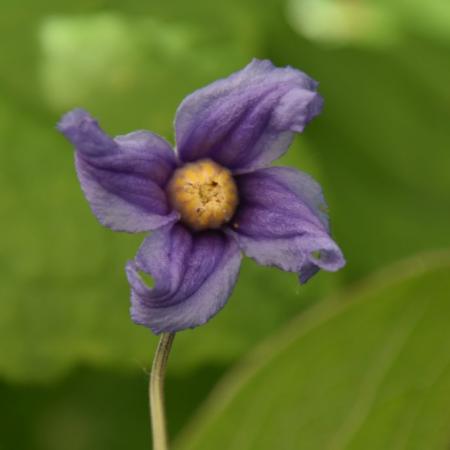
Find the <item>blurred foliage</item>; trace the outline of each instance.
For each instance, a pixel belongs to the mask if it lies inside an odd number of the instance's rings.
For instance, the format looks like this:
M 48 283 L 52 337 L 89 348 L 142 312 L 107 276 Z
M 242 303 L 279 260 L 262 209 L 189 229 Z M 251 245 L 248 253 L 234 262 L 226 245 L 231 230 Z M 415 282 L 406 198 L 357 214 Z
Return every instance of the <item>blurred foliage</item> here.
M 450 402 L 450 339 L 448 294 L 450 287 L 450 254 L 420 258 L 404 267 L 398 265 L 382 272 L 365 284 L 363 288 L 346 298 L 332 301 L 305 315 L 263 346 L 232 373 L 216 391 L 191 428 L 180 439 L 178 449 L 266 450 L 276 448 L 286 450 L 347 449 L 352 450 L 387 449 L 448 449 Z
M 450 37 L 450 3 L 445 0 L 430 0 L 426 2 L 419 0 L 367 0 L 363 1 L 345 0 L 287 0 L 287 13 L 289 22 L 297 32 L 313 40 L 336 46 L 344 45 L 381 47 L 407 40 L 410 34 L 413 33 L 448 42 Z
M 320 274 L 304 287 L 299 287 L 295 276 L 245 262 L 237 288 L 226 308 L 206 326 L 178 335 L 168 372 L 195 391 L 196 381 L 210 387 L 228 366 L 269 334 L 276 332 L 291 318 L 329 294 L 398 259 L 426 250 L 450 247 L 449 172 L 450 111 L 449 6 L 445 0 L 413 1 L 288 0 L 209 2 L 203 0 L 163 2 L 87 0 L 76 2 L 0 0 L 0 201 L 2 208 L 0 259 L 0 378 L 4 380 L 0 393 L 1 404 L 17 405 L 3 425 L 19 421 L 23 410 L 30 409 L 22 420 L 38 428 L 57 419 L 38 419 L 39 409 L 48 408 L 55 394 L 71 404 L 71 391 L 87 397 L 80 410 L 91 420 L 100 402 L 113 408 L 112 403 L 126 401 L 127 393 L 138 402 L 137 390 L 146 391 L 143 383 L 119 374 L 147 367 L 156 341 L 146 329 L 133 325 L 129 318 L 128 288 L 123 269 L 126 260 L 133 257 L 143 236 L 115 234 L 97 225 L 80 191 L 74 171 L 70 145 L 53 128 L 62 112 L 79 105 L 91 111 L 111 135 L 146 128 L 173 139 L 172 123 L 177 104 L 191 91 L 242 67 L 254 56 L 301 68 L 318 80 L 326 103 L 324 113 L 312 123 L 281 162 L 312 173 L 323 185 L 330 208 L 333 231 L 347 258 L 348 266 L 339 274 Z M 30 426 L 22 437 L 18 428 L 8 425 L 0 435 L 0 448 L 44 448 Z M 123 437 L 147 425 L 145 406 L 134 403 L 136 420 L 127 422 L 117 413 L 103 419 Z M 179 396 L 169 397 L 170 418 L 177 432 L 206 391 L 187 398 L 177 419 Z M 92 439 L 73 444 L 80 448 L 112 448 L 98 424 L 91 429 Z M 78 430 L 77 419 L 69 415 L 67 433 Z M 99 373 L 112 375 L 111 388 L 105 387 Z M 106 398 L 122 385 L 124 397 Z M 404 298 L 398 292 L 392 294 L 393 308 Z M 88 389 L 104 395 L 101 400 L 88 397 Z M 80 363 L 91 368 L 85 372 L 72 372 Z M 323 376 L 331 383 L 331 371 Z
M 7 405 L 7 413 L 3 415 L 0 424 L 0 449 L 66 450 L 97 450 L 103 448 L 111 450 L 121 450 L 125 448 L 145 448 L 149 446 L 150 436 L 147 399 L 146 394 L 148 370 L 138 370 L 132 372 L 95 370 L 84 367 L 73 371 L 71 375 L 50 384 L 8 386 L 0 381 L 0 397 L 3 405 Z M 187 376 L 169 376 L 166 382 L 168 403 L 175 406 L 169 408 L 170 418 L 169 431 L 175 435 L 192 413 L 192 409 L 204 399 L 219 375 L 224 371 L 222 367 L 208 366 L 194 371 Z M 183 402 L 176 401 L 183 397 Z
M 450 236 L 447 231 L 450 223 L 450 210 L 442 206 L 448 201 L 450 190 L 450 179 L 447 174 L 450 166 L 450 155 L 447 144 L 450 137 L 448 122 L 450 115 L 450 87 L 445 81 L 450 68 L 447 48 L 427 45 L 424 41 L 414 41 L 414 48 L 400 46 L 396 52 L 377 53 L 345 48 L 332 50 L 318 49 L 305 42 L 295 44 L 292 34 L 285 30 L 278 41 L 273 42 L 272 50 L 285 42 L 283 58 L 272 57 L 283 65 L 288 61 L 298 66 L 304 57 L 309 61 L 310 70 L 321 82 L 320 89 L 327 101 L 321 120 L 313 123 L 307 133 L 310 146 L 314 148 L 323 176 L 322 183 L 332 208 L 331 217 L 335 233 L 350 263 L 344 272 L 352 278 L 362 275 L 382 264 L 417 251 L 450 246 Z

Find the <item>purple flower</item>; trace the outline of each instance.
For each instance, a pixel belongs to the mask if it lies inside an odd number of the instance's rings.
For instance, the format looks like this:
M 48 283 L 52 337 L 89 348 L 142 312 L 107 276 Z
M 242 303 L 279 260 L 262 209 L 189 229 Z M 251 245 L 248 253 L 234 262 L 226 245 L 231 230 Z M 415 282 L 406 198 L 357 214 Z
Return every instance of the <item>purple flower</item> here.
M 129 262 L 126 269 L 131 288 L 131 317 L 137 323 L 149 327 L 156 333 L 181 330 L 203 324 L 223 307 L 230 295 L 238 276 L 242 253 L 267 266 L 275 266 L 285 271 L 296 272 L 303 284 L 320 269 L 336 271 L 345 263 L 340 249 L 330 237 L 326 206 L 320 186 L 306 174 L 291 168 L 269 166 L 272 162 L 286 152 L 296 132 L 302 132 L 306 124 L 321 111 L 322 99 L 316 91 L 317 83 L 305 74 L 290 67 L 276 68 L 268 61 L 254 60 L 242 70 L 193 93 L 180 104 L 175 119 L 176 153 L 162 137 L 146 131 L 138 131 L 112 139 L 100 129 L 97 122 L 85 111 L 77 109 L 66 114 L 57 127 L 76 147 L 76 167 L 81 185 L 95 215 L 102 224 L 116 231 L 136 232 L 153 231 L 144 241 L 134 261 Z M 139 272 L 149 273 L 156 285 L 152 289 L 144 283 Z

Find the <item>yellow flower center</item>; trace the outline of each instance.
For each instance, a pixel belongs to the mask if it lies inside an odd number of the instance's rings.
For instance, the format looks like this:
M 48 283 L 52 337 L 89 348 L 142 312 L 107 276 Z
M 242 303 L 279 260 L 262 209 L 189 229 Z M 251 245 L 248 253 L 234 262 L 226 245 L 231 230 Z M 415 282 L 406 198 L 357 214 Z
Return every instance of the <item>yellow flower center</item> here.
M 235 182 L 229 170 L 208 159 L 204 159 L 193 163 L 189 163 L 176 170 L 168 184 L 167 190 L 172 206 L 180 213 L 182 221 L 194 230 L 201 230 L 220 227 L 231 219 L 236 209 L 238 202 L 238 194 Z

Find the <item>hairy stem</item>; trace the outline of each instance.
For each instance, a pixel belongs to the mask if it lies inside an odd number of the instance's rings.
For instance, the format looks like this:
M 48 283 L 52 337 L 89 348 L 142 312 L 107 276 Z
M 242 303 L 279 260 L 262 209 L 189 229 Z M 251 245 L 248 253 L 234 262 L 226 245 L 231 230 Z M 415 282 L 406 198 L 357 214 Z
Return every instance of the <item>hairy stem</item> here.
M 165 413 L 164 402 L 164 379 L 167 362 L 172 345 L 175 333 L 162 333 L 153 361 L 152 369 L 149 382 L 149 397 L 151 417 L 151 422 L 153 441 L 153 450 L 168 450 L 168 441 L 167 437 Z

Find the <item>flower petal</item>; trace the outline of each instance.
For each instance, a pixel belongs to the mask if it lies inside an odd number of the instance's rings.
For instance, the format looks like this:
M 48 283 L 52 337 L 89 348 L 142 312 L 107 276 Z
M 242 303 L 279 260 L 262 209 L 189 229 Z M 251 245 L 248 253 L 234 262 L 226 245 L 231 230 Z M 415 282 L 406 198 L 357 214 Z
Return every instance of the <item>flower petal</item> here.
M 238 173 L 246 172 L 266 166 L 279 157 L 287 150 L 292 140 L 294 132 L 301 132 L 307 123 L 321 111 L 322 99 L 316 92 L 317 83 L 302 72 L 290 67 L 276 68 L 270 61 L 253 60 L 248 66 L 227 78 L 215 82 L 189 95 L 182 103 L 177 112 L 175 123 L 178 153 L 181 160 L 190 161 L 208 157 Z
M 114 230 L 133 232 L 148 231 L 174 221 L 179 217 L 169 206 L 164 187 L 177 165 L 176 155 L 166 141 L 150 132 L 138 131 L 112 139 L 103 132 L 96 121 L 85 111 L 78 109 L 67 113 L 58 124 L 58 129 L 72 142 L 76 149 L 76 168 L 81 185 L 95 215 L 102 224 Z
M 253 258 L 262 265 L 275 266 L 287 271 L 298 272 L 302 283 L 306 281 L 320 269 L 335 271 L 342 267 L 345 263 L 342 253 L 334 241 L 330 238 L 326 206 L 320 187 L 311 177 L 294 169 L 282 167 L 272 167 L 236 177 L 241 203 L 230 228 L 230 233 L 236 237 L 241 248 L 246 255 Z
M 131 314 L 133 321 L 151 328 L 156 333 L 177 331 L 198 326 L 206 322 L 224 306 L 231 293 L 238 276 L 241 258 L 241 253 L 234 239 L 219 231 L 210 231 L 193 233 L 180 223 L 164 227 L 154 232 L 150 237 L 146 238 L 134 261 L 129 262 L 127 266 L 128 279 L 132 288 L 131 301 L 132 301 Z M 150 288 L 145 285 L 138 271 L 149 274 L 154 278 L 155 288 Z

